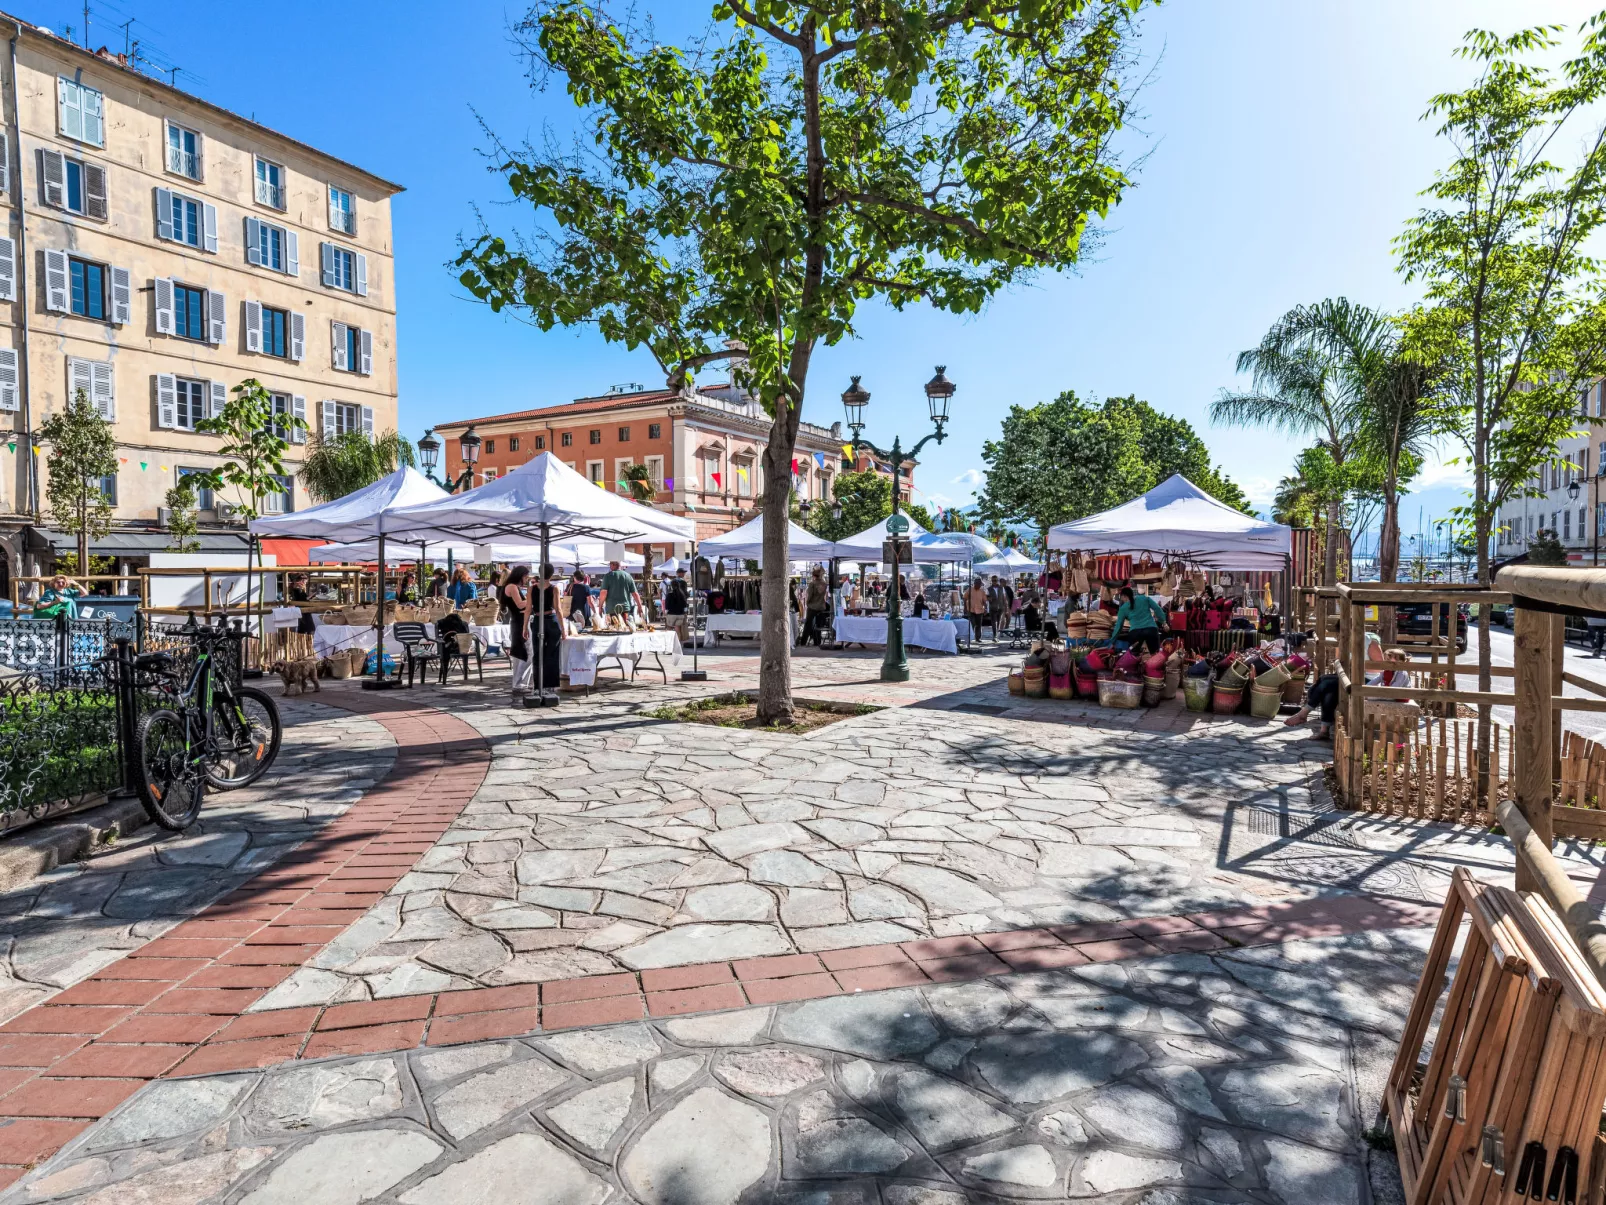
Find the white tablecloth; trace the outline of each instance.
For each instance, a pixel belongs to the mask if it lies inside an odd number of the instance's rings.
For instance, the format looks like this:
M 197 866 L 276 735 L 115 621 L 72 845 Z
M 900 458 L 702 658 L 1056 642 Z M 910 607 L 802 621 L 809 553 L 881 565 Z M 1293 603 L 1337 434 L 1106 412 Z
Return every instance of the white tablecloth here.
M 294 606 L 274 607 L 269 616 L 267 626 L 269 631 L 275 631 L 285 629 L 293 629 L 298 626 L 302 613 L 301 608 Z
M 313 634 L 314 652 L 319 657 L 324 657 L 337 650 L 355 648 L 370 650 L 375 646 L 374 625 L 361 626 L 324 624 L 316 627 Z M 394 637 L 394 623 L 385 628 L 385 651 L 393 655 L 402 653 L 402 646 Z M 434 624 L 425 624 L 426 632 L 433 637 Z
M 478 637 L 486 646 L 492 646 L 507 650 L 511 643 L 511 624 L 500 623 L 488 625 L 470 625 L 471 632 Z
M 963 620 L 923 619 L 905 617 L 902 622 L 905 645 L 956 654 L 958 650 L 958 638 L 969 636 L 969 624 Z M 839 643 L 852 643 L 885 645 L 887 638 L 887 620 L 885 616 L 854 616 L 840 615 L 835 619 L 835 633 Z
M 666 629 L 645 632 L 593 635 L 568 636 L 563 639 L 560 650 L 560 673 L 568 676 L 571 686 L 588 686 L 595 683 L 598 660 L 607 657 L 636 659 L 654 653 L 676 665 L 682 659 L 682 647 L 676 633 Z
M 708 615 L 701 643 L 705 646 L 715 642 L 719 635 L 736 634 L 758 636 L 761 630 L 762 612 L 751 611 L 714 614 Z M 796 614 L 789 612 L 790 631 L 794 642 L 798 631 L 798 620 Z

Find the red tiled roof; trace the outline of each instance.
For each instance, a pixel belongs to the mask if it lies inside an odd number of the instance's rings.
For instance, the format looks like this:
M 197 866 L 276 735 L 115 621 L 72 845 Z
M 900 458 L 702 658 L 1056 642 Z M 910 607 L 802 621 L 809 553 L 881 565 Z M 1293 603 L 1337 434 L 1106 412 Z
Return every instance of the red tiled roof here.
M 580 399 L 569 403 L 435 424 L 437 429 L 454 429 L 471 425 L 497 423 L 530 419 L 546 419 L 593 412 L 605 412 L 612 409 L 660 403 L 674 399 L 677 395 L 667 388 L 628 394 L 612 394 Z

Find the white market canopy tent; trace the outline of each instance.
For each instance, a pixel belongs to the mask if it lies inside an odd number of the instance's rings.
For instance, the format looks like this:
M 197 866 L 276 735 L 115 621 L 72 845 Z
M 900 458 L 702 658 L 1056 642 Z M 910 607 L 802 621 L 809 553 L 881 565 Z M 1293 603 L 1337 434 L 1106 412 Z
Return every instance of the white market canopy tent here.
M 260 518 L 251 521 L 250 530 L 258 535 L 325 539 L 334 542 L 368 541 L 379 535 L 390 515 L 401 508 L 435 502 L 449 497 L 446 491 L 411 467 L 404 467 L 371 484 L 343 497 L 297 512 Z M 415 547 L 420 538 L 439 538 L 438 532 L 413 539 Z
M 968 564 L 971 559 L 971 549 L 965 545 L 947 542 L 941 537 L 928 532 L 907 515 L 902 515 L 910 523 L 906 534 L 910 540 L 912 560 L 917 563 L 953 563 Z M 835 557 L 863 564 L 878 563 L 881 559 L 883 543 L 891 537 L 887 527 L 890 517 L 865 530 L 835 543 Z
M 421 559 L 437 563 L 445 561 L 449 555 L 458 564 L 469 565 L 494 562 L 535 564 L 540 558 L 539 543 L 498 543 L 490 545 L 473 545 L 461 542 L 430 541 L 422 546 L 392 537 L 387 541 L 386 562 L 391 565 L 413 563 Z M 364 564 L 377 562 L 378 541 L 329 544 L 313 548 L 308 559 L 314 563 Z M 604 546 L 596 540 L 549 545 L 549 562 L 558 567 L 602 559 Z
M 1238 511 L 1209 496 L 1178 473 L 1140 497 L 1102 513 L 1050 528 L 1046 541 L 1051 549 L 1184 556 L 1209 569 L 1276 571 L 1285 569 L 1291 550 L 1291 529 Z
M 702 540 L 698 547 L 699 554 L 711 558 L 753 559 L 763 561 L 763 515 L 761 514 L 728 532 Z M 788 525 L 789 557 L 791 561 L 828 561 L 838 553 L 834 544 L 790 521 Z
M 1000 550 L 997 545 L 977 534 L 968 532 L 941 532 L 921 536 L 914 542 L 941 543 L 959 545 L 968 549 L 972 558 L 992 558 L 999 555 Z
M 1032 560 L 1014 549 L 1008 549 L 987 560 L 976 562 L 972 567 L 977 573 L 1041 573 L 1044 568 L 1043 563 Z

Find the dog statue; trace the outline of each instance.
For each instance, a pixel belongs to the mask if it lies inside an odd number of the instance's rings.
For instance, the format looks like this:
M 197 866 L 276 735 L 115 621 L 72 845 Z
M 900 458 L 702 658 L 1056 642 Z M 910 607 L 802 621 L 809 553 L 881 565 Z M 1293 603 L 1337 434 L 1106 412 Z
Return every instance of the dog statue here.
M 283 684 L 283 693 L 288 695 L 291 685 L 296 686 L 301 694 L 306 693 L 308 686 L 321 693 L 321 686 L 318 680 L 318 661 L 314 658 L 307 658 L 289 662 L 281 660 L 270 666 L 271 671 L 279 675 Z

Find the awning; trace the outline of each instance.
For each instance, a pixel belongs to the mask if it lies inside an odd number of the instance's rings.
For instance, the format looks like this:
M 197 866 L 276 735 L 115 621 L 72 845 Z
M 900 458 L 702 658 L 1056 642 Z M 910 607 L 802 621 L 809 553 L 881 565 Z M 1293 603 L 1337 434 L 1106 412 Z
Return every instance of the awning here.
M 318 539 L 302 539 L 279 537 L 260 538 L 260 545 L 263 556 L 275 556 L 277 567 L 310 565 L 310 551 L 324 542 Z
M 105 536 L 89 539 L 90 555 L 136 557 L 169 551 L 172 538 L 166 531 L 113 530 Z M 248 538 L 243 532 L 200 532 L 189 541 L 199 546 L 194 551 L 238 554 L 248 552 Z M 58 553 L 75 553 L 78 546 L 77 537 L 54 529 L 34 527 L 29 529 L 29 542 L 35 546 L 45 544 Z

